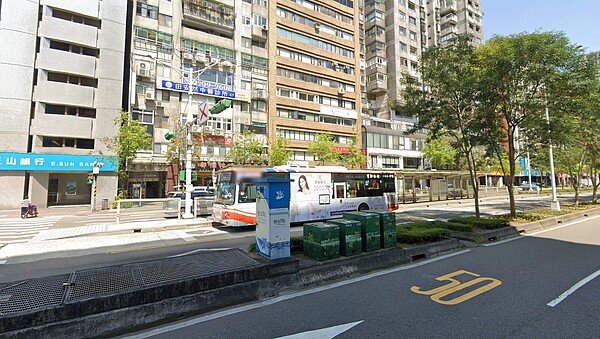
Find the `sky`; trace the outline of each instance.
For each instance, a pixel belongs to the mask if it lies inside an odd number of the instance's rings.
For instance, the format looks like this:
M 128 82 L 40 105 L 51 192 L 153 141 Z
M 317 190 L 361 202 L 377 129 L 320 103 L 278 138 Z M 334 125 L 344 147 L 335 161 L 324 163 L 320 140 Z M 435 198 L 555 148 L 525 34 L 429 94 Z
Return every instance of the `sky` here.
M 537 31 L 563 31 L 572 43 L 583 46 L 588 52 L 600 51 L 600 38 L 598 20 L 600 12 L 600 0 L 480 0 L 484 14 L 483 21 L 484 40 L 486 41 L 494 35 L 504 36 L 524 32 L 531 33 Z

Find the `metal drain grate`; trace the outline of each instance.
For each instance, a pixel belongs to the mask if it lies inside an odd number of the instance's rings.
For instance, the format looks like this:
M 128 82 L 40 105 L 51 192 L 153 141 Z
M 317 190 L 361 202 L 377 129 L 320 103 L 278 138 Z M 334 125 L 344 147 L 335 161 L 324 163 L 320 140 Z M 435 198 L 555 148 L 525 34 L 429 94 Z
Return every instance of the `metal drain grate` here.
M 149 263 L 139 267 L 141 277 L 145 284 L 151 284 L 186 278 L 205 276 L 220 272 L 260 265 L 258 262 L 237 251 L 232 251 L 228 250 L 203 253 L 184 257 L 171 258 L 165 259 L 158 263 Z
M 114 292 L 134 287 L 140 284 L 139 279 L 135 279 L 134 272 L 128 264 L 123 266 L 117 266 L 99 269 L 95 269 L 82 271 L 78 271 L 75 276 L 75 282 L 68 295 L 69 299 L 75 299 L 89 296 L 105 294 Z
M 54 305 L 60 305 L 63 297 L 63 283 L 68 282 L 71 274 L 60 275 L 18 282 L 13 284 L 9 284 L 0 289 L 0 315 L 5 315 L 34 310 Z

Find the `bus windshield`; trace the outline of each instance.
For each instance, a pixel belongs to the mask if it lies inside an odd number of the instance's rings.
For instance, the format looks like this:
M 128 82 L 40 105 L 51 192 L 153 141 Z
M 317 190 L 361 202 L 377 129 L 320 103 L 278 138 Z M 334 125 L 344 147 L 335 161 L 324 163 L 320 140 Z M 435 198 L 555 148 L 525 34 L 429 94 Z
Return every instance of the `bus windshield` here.
M 218 174 L 217 181 L 217 190 L 215 193 L 215 203 L 219 203 L 225 205 L 233 205 L 236 193 L 235 176 L 234 172 L 226 171 Z

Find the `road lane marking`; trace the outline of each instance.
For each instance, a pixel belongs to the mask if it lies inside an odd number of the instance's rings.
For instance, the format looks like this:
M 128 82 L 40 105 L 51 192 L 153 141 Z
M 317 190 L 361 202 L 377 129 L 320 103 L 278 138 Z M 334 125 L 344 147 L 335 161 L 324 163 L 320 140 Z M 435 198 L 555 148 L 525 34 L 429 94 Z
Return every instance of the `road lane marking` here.
M 486 277 L 480 277 L 480 275 L 463 270 L 459 270 L 436 278 L 434 279 L 438 281 L 450 281 L 447 284 L 430 290 L 424 291 L 417 286 L 413 286 L 409 289 L 416 294 L 429 295 L 431 300 L 444 305 L 455 305 L 461 303 L 490 290 L 502 284 L 500 280 Z M 487 281 L 487 284 L 477 288 L 462 295 L 449 300 L 442 300 L 442 298 L 455 293 L 470 286 L 478 284 Z M 463 274 L 470 275 L 477 278 L 465 282 L 461 282 L 452 278 Z
M 571 294 L 584 285 L 595 278 L 600 275 L 600 269 L 592 274 L 578 282 L 572 287 L 553 300 L 547 304 L 548 306 L 553 307 L 560 303 L 561 302 Z
M 308 331 L 287 336 L 275 338 L 278 339 L 292 339 L 325 338 L 333 338 L 349 330 L 359 324 L 363 322 L 363 320 L 359 321 L 335 326 L 312 331 Z
M 387 274 L 408 270 L 459 255 L 467 253 L 472 251 L 467 249 L 443 255 L 430 259 L 382 271 L 372 273 L 362 276 L 337 282 L 332 284 L 292 293 L 269 299 L 251 304 L 238 307 L 191 319 L 175 324 L 169 325 L 138 333 L 124 338 L 145 338 L 173 331 L 206 322 L 212 320 L 271 305 L 296 298 L 321 292 L 343 286 L 370 279 Z

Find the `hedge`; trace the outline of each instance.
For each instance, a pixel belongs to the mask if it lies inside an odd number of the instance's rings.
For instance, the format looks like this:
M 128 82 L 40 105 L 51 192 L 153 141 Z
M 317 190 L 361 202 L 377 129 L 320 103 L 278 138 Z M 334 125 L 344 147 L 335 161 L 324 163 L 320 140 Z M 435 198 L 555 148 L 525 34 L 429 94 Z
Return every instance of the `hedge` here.
M 477 218 L 473 216 L 465 217 L 457 218 L 449 220 L 450 223 L 454 223 L 467 224 L 471 225 L 476 228 L 489 230 L 501 228 L 506 227 L 511 225 L 507 219 L 487 218 Z

